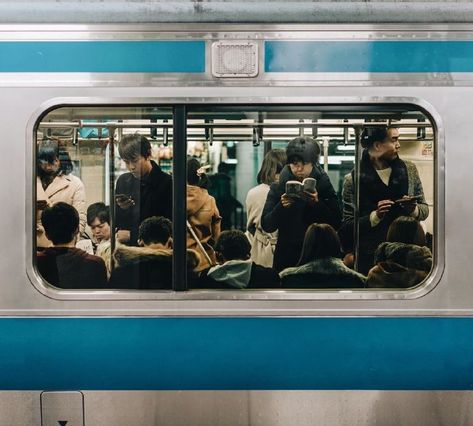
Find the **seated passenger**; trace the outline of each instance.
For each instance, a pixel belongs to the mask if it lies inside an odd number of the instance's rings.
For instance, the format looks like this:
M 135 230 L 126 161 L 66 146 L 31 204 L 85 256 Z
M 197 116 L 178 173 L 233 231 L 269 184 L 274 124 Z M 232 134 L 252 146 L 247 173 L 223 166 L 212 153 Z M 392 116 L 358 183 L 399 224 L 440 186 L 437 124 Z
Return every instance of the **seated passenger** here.
M 187 247 L 194 250 L 199 254 L 200 260 L 197 269 L 199 271 L 208 268 L 216 263 L 215 253 L 213 247 L 220 233 L 221 218 L 214 197 L 210 196 L 206 188 L 208 180 L 204 174 L 200 172 L 201 165 L 198 160 L 194 158 L 190 158 L 187 163 L 187 218 L 188 222 Z
M 68 204 L 60 202 L 50 207 L 46 207 L 42 214 L 41 220 L 47 238 L 54 244 L 37 254 L 37 266 L 40 273 L 49 283 L 57 287 L 67 289 L 97 289 L 106 287 L 107 283 L 106 267 L 104 261 L 99 257 L 88 254 L 84 251 L 75 247 L 79 231 L 79 215 L 76 209 Z
M 172 224 L 169 219 L 155 216 L 145 219 L 139 227 L 138 236 L 139 247 L 121 245 L 117 247 L 114 254 L 115 266 L 110 281 L 110 287 L 115 288 L 137 289 L 142 290 L 159 289 L 172 290 L 172 259 L 173 255 L 172 246 Z M 187 254 L 188 280 L 192 281 L 194 275 L 193 270 L 198 265 L 198 256 L 196 252 L 188 249 Z
M 236 230 L 228 230 L 222 232 L 216 243 L 215 248 L 217 258 L 220 264 L 202 271 L 199 282 L 199 286 L 203 288 L 232 289 L 265 288 L 280 288 L 280 279 L 275 269 L 263 267 L 252 262 L 250 258 L 251 246 L 246 236 L 242 231 Z
M 110 215 L 108 206 L 101 202 L 97 202 L 90 205 L 87 209 L 87 223 L 91 230 L 96 243 L 95 254 L 103 259 L 106 265 L 108 277 L 111 272 L 110 267 L 111 250 L 110 233 Z
M 303 244 L 301 255 L 297 266 L 284 269 L 280 274 L 283 288 L 359 288 L 364 287 L 366 278 L 359 273 L 348 268 L 341 259 L 341 251 L 340 242 L 337 234 L 333 227 L 327 224 L 314 224 L 309 226 L 306 232 Z
M 424 231 L 420 224 L 415 218 L 406 216 L 400 216 L 392 222 L 388 230 L 387 237 L 387 242 L 380 244 L 375 253 L 375 259 L 376 265 L 368 272 L 367 287 L 374 288 L 407 288 L 415 286 L 424 280 L 429 273 L 432 267 L 432 252 L 424 245 L 426 244 Z

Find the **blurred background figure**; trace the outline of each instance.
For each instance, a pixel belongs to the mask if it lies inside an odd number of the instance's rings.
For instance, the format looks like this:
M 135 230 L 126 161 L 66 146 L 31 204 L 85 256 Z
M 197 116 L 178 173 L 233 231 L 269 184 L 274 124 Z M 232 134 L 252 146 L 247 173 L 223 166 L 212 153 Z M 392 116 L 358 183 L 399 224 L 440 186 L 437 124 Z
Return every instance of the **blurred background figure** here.
M 272 183 L 278 182 L 280 174 L 286 162 L 286 155 L 284 150 L 275 149 L 267 152 L 265 156 L 260 170 L 257 176 L 258 185 L 250 190 L 247 195 L 246 201 L 247 219 L 247 236 L 251 244 L 251 260 L 257 264 L 267 267 L 272 267 L 274 252 L 277 240 L 277 231 L 270 233 L 265 232 L 262 228 L 261 223 L 261 217 L 268 193 Z

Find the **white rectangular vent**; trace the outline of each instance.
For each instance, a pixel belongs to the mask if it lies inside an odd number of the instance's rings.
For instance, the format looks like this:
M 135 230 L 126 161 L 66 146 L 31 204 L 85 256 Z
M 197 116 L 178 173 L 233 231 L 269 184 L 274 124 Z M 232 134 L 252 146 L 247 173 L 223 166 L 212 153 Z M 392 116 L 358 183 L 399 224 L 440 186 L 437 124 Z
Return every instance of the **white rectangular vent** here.
M 212 75 L 215 77 L 254 77 L 258 75 L 258 44 L 250 42 L 235 42 L 224 41 L 212 43 Z

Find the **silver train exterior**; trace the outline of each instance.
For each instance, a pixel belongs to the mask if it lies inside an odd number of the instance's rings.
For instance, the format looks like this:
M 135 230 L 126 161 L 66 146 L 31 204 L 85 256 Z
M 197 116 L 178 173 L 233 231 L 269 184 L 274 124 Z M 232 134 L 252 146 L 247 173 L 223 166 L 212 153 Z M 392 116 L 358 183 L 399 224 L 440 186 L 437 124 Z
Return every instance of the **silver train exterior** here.
M 0 423 L 4 425 L 68 424 L 105 425 L 194 424 L 263 425 L 310 424 L 433 425 L 472 424 L 473 352 L 473 300 L 471 248 L 473 229 L 469 224 L 473 203 L 470 193 L 471 124 L 469 113 L 473 99 L 473 32 L 469 26 L 397 25 L 217 25 L 115 25 L 5 25 L 0 28 L 0 129 L 2 152 L 1 278 L 0 299 Z M 430 116 L 435 126 L 434 196 L 435 268 L 423 286 L 405 291 L 298 292 L 292 291 L 140 293 L 61 291 L 45 287 L 33 266 L 34 216 L 34 130 L 39 118 L 52 107 L 73 105 L 228 105 L 413 105 Z M 212 73 L 212 43 L 226 40 L 257 43 L 259 71 L 253 78 L 216 78 Z M 174 42 L 192 43 L 193 52 L 168 68 L 161 49 L 155 70 L 141 70 L 135 55 L 140 43 L 156 42 L 164 51 Z M 303 55 L 291 55 L 295 48 L 316 49 L 329 40 L 332 47 L 312 61 Z M 103 42 L 121 58 L 111 64 L 92 50 Z M 85 41 L 84 55 L 77 58 L 72 44 Z M 137 43 L 135 52 L 125 49 L 127 42 Z M 363 56 L 357 56 L 357 43 L 363 43 Z M 174 43 L 174 56 L 184 54 Z

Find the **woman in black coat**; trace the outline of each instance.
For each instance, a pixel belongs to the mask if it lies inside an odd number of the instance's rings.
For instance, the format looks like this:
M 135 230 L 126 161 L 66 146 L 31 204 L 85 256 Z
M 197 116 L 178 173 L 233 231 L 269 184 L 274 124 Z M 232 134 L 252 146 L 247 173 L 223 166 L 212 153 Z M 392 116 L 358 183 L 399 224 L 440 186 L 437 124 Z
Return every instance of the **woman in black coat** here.
M 293 139 L 286 148 L 287 164 L 281 172 L 279 182 L 272 184 L 263 210 L 261 224 L 264 231 L 271 232 L 278 230 L 278 238 L 275 249 L 273 267 L 278 271 L 297 264 L 300 256 L 305 233 L 311 223 L 327 223 L 336 228 L 340 226 L 341 214 L 336 193 L 327 175 L 319 165 L 320 147 L 316 141 L 308 137 Z M 316 179 L 316 192 L 302 192 L 300 197 L 291 197 L 286 194 L 286 183 L 291 180 L 302 181 L 308 177 Z

